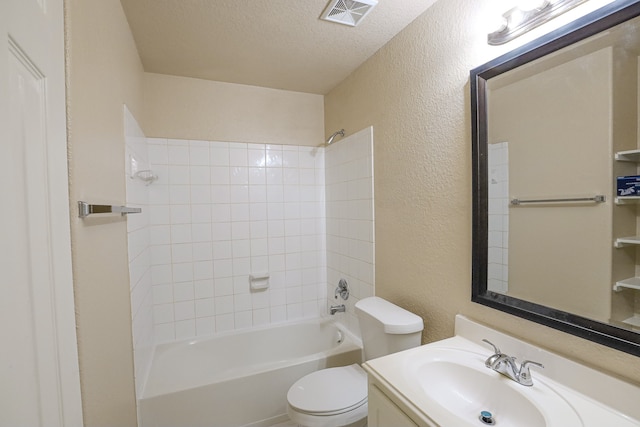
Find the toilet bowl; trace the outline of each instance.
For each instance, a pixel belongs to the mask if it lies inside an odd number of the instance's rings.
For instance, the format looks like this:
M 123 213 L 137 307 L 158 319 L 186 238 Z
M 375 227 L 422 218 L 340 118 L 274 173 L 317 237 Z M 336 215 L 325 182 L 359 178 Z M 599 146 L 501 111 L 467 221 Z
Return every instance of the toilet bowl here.
M 295 382 L 288 391 L 287 398 L 288 404 L 287 411 L 291 420 L 303 427 L 355 427 L 366 426 L 367 418 L 367 373 L 357 364 L 347 366 L 323 369 L 307 375 Z M 367 360 L 410 348 L 420 345 L 421 335 L 424 325 L 420 317 L 378 297 L 369 297 L 357 302 L 355 306 L 362 334 L 364 355 Z
M 324 369 L 309 374 L 297 381 L 289 390 L 287 395 L 288 405 L 288 414 L 291 420 L 303 426 L 310 427 L 321 427 L 362 426 L 366 425 L 367 409 L 367 374 L 357 363 L 349 366 Z

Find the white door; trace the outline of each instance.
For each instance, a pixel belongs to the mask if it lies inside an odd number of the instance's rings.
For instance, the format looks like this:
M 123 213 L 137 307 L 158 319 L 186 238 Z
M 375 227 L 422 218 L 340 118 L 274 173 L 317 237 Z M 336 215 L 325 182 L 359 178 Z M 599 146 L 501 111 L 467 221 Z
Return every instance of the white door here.
M 66 145 L 63 19 L 63 0 L 0 0 L 0 290 L 0 426 L 81 426 L 82 422 L 71 266 Z

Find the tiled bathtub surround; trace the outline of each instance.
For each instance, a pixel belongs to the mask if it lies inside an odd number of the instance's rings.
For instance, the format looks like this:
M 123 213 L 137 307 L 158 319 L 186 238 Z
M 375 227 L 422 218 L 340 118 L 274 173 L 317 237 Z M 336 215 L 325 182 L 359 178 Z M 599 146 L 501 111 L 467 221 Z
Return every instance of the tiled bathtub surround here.
M 358 328 L 354 305 L 360 299 L 374 295 L 374 226 L 373 189 L 373 128 L 369 127 L 328 146 L 325 151 L 327 248 L 327 272 L 328 280 L 327 289 L 328 305 L 344 303 L 347 307 L 346 314 L 339 314 L 350 329 L 357 332 Z M 341 277 L 347 280 L 351 294 L 347 301 L 335 297 L 335 289 Z
M 318 316 L 325 307 L 326 289 L 324 175 L 324 150 L 312 147 L 180 140 L 148 138 L 149 161 L 159 180 L 149 187 L 151 273 L 153 288 L 153 313 L 156 341 L 167 341 L 294 319 Z M 251 291 L 248 275 L 261 275 L 269 272 L 269 289 L 261 291 Z
M 488 220 L 489 224 L 488 261 L 488 270 L 487 285 L 489 290 L 504 293 L 508 291 L 508 249 L 509 227 L 509 174 L 508 161 L 509 157 L 508 142 L 488 144 L 488 165 L 489 173 L 488 196 L 489 201 Z
M 125 162 L 126 202 L 128 206 L 142 208 L 142 212 L 138 214 L 127 215 L 128 249 L 133 339 L 134 343 L 134 357 L 136 392 L 137 396 L 141 396 L 142 387 L 151 362 L 154 335 L 153 331 L 152 298 L 149 221 L 150 217 L 148 208 L 148 188 L 143 181 L 131 178 L 137 170 L 149 170 L 146 139 L 141 129 L 129 110 L 125 106 L 124 115 L 126 148 L 125 153 Z

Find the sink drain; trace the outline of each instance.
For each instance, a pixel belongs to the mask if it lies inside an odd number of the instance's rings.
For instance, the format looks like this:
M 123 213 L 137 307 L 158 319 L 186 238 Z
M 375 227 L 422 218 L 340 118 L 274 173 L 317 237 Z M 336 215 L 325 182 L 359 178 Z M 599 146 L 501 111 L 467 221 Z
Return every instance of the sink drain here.
M 479 419 L 483 424 L 490 425 L 495 425 L 495 420 L 492 415 L 491 412 L 487 411 L 481 411 L 480 416 L 479 414 Z

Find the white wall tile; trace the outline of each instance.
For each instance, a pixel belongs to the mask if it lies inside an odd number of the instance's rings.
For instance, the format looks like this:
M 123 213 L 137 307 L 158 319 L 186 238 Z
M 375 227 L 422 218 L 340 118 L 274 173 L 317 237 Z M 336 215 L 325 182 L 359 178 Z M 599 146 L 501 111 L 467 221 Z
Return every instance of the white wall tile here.
M 177 283 L 173 285 L 173 302 L 181 302 L 190 301 L 194 300 L 194 287 L 192 282 L 188 282 L 186 283 Z
M 215 317 L 215 325 L 217 333 L 233 330 L 235 326 L 234 321 L 234 317 L 233 313 L 227 313 L 229 314 L 217 315 Z
M 248 151 L 245 144 L 235 143 L 231 143 L 229 150 L 229 162 L 231 166 L 248 167 Z
M 182 301 L 173 303 L 175 320 L 178 321 L 182 320 L 195 319 L 195 303 L 192 299 L 188 301 Z
M 286 305 L 280 305 L 274 306 L 272 305 L 270 309 L 270 317 L 272 322 L 275 323 L 283 322 L 287 320 L 287 309 Z
M 372 129 L 368 128 L 329 146 L 324 152 L 325 162 L 325 193 L 316 195 L 319 200 L 325 198 L 326 207 L 326 258 L 327 298 L 325 308 L 336 303 L 333 297 L 333 291 L 341 278 L 346 279 L 351 290 L 351 297 L 346 301 L 347 311 L 345 318 L 346 325 L 357 325 L 353 307 L 358 300 L 373 295 L 374 285 L 374 253 L 375 249 L 373 227 L 373 168 Z M 304 252 L 305 256 L 303 263 L 305 268 L 310 266 L 311 252 Z M 305 241 L 308 246 L 303 249 L 311 249 L 312 241 Z M 307 288 L 308 295 L 312 292 L 311 288 Z M 308 214 L 312 215 L 311 207 Z M 320 242 L 319 247 L 325 244 Z
M 270 323 L 271 321 L 269 308 L 263 308 L 261 309 L 254 309 L 253 312 L 253 325 L 256 326 L 266 325 Z
M 317 316 L 325 298 L 324 217 L 324 150 L 310 147 L 199 141 L 153 140 L 153 158 L 164 173 L 164 184 L 153 187 L 149 240 L 154 249 L 149 256 L 153 263 L 167 263 L 150 269 L 150 281 L 155 283 L 154 304 L 159 307 L 155 322 L 157 340 L 177 339 L 188 335 L 199 336 L 274 322 Z M 266 292 L 250 292 L 248 274 L 270 273 L 269 288 Z M 168 305 L 174 310 L 169 314 Z
M 190 161 L 190 165 L 196 165 L 209 166 L 210 155 L 209 150 L 209 146 L 208 142 L 204 141 L 191 141 L 189 149 Z
M 171 231 L 171 244 L 188 243 L 192 243 L 192 225 L 189 223 L 185 224 L 181 224 L 171 225 L 170 229 Z
M 193 274 L 194 280 L 199 280 L 210 279 L 214 277 L 213 270 L 213 261 L 198 261 L 193 263 Z
M 125 161 L 126 205 L 143 208 L 141 214 L 127 217 L 130 296 L 132 319 L 132 330 L 134 353 L 135 390 L 138 398 L 141 394 L 145 375 L 151 363 L 152 349 L 154 337 L 153 328 L 154 321 L 153 306 L 156 297 L 153 288 L 152 261 L 167 263 L 167 249 L 152 253 L 151 249 L 152 239 L 159 237 L 151 235 L 152 214 L 149 210 L 150 198 L 161 203 L 167 203 L 166 194 L 156 193 L 151 196 L 145 183 L 132 177 L 138 171 L 151 169 L 150 160 L 162 160 L 166 165 L 166 140 L 157 140 L 153 146 L 154 150 L 150 153 L 146 138 L 135 118 L 125 106 L 123 115 L 125 136 Z M 163 221 L 163 211 L 160 215 L 153 217 L 154 221 Z
M 160 304 L 168 304 L 173 302 L 173 286 L 170 284 L 164 284 L 162 285 L 155 285 L 151 288 L 153 288 L 153 304 L 159 305 Z
M 184 243 L 182 244 L 177 244 L 171 245 L 171 259 L 173 263 L 178 263 L 189 262 L 193 261 L 193 248 L 192 244 L 188 243 Z
M 174 205 L 175 204 L 191 204 L 191 189 L 189 185 L 169 185 L 169 194 L 170 204 Z
M 212 240 L 212 223 L 198 223 L 191 225 L 192 229 L 192 242 L 208 242 Z
M 211 208 L 212 222 L 215 223 L 228 223 L 232 220 L 231 209 L 231 204 L 218 202 L 217 204 L 215 201 Z
M 212 242 L 213 260 L 230 259 L 233 257 L 232 248 L 232 240 L 215 240 Z
M 196 336 L 209 336 L 215 334 L 216 329 L 215 318 L 214 316 L 210 317 L 206 317 L 196 318 Z
M 176 339 L 179 340 L 189 338 L 195 336 L 196 331 L 195 330 L 195 319 L 186 319 L 188 320 L 176 321 L 175 324 L 175 329 Z
M 168 156 L 170 165 L 189 165 L 190 159 L 189 150 L 188 146 L 176 145 L 176 140 L 170 140 L 168 146 Z
M 216 298 L 224 296 L 229 296 L 233 295 L 233 282 L 231 277 L 225 277 L 223 278 L 219 278 L 215 280 L 214 285 L 214 294 Z
M 169 165 L 169 185 L 190 185 L 190 170 L 189 166 L 185 165 Z
M 249 169 L 244 166 L 232 166 L 230 169 L 230 175 L 229 179 L 231 185 L 249 185 Z
M 252 311 L 244 311 L 242 312 L 235 312 L 234 320 L 234 324 L 236 329 L 241 329 L 248 328 L 253 326 Z
M 228 314 L 234 312 L 234 299 L 233 295 L 223 295 L 215 298 L 215 306 L 214 308 L 217 315 Z
M 210 147 L 210 165 L 215 166 L 224 166 L 228 167 L 230 164 L 229 153 L 229 149 L 228 144 L 224 143 L 212 143 Z
M 198 299 L 207 298 L 212 298 L 215 296 L 214 289 L 214 279 L 208 279 L 206 280 L 200 280 L 194 281 L 194 298 Z
M 195 312 L 197 318 L 207 317 L 211 317 L 215 315 L 215 298 L 206 298 L 204 299 L 199 299 L 195 301 Z
M 156 324 L 172 322 L 174 321 L 173 304 L 157 304 L 159 305 L 154 305 L 153 309 L 153 313 L 154 323 Z
M 150 244 L 154 245 L 171 244 L 171 239 L 170 226 L 166 225 L 159 225 L 155 226 L 151 225 L 150 228 Z M 156 209 L 150 209 L 152 211 Z
M 172 263 L 172 279 L 174 283 L 185 282 L 194 280 L 193 269 L 193 263 L 188 262 L 184 263 Z
M 159 343 L 168 342 L 174 341 L 176 339 L 175 330 L 175 322 L 165 323 L 157 323 L 157 321 L 154 325 L 154 336 L 155 342 Z
M 210 169 L 210 183 L 213 185 L 230 185 L 230 166 L 212 166 Z

